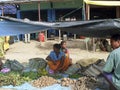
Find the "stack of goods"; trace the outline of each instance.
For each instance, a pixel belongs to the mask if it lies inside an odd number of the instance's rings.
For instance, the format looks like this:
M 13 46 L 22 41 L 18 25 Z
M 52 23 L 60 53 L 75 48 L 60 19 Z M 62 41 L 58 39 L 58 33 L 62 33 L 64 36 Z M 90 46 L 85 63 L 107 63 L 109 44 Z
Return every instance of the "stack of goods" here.
M 97 90 L 95 89 L 101 87 L 101 83 L 95 78 L 91 77 L 82 77 L 78 78 L 76 81 L 76 79 L 64 78 L 61 80 L 61 86 L 71 87 L 71 90 Z
M 52 85 L 57 83 L 58 81 L 55 79 L 51 77 L 45 76 L 43 76 L 39 78 L 38 79 L 33 81 L 32 84 L 34 86 L 39 88 L 40 87 L 44 87 Z
M 99 85 L 101 84 L 96 81 L 98 80 L 92 77 L 82 77 L 78 79 L 75 83 L 70 86 L 72 86 L 72 90 L 94 90 L 98 87 L 101 86 Z

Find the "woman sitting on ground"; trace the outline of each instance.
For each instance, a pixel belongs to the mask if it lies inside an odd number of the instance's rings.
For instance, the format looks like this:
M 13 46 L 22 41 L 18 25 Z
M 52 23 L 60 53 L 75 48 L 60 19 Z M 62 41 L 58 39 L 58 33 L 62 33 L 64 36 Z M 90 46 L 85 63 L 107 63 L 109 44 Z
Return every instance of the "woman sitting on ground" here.
M 60 46 L 61 44 L 61 49 L 60 50 L 65 53 L 66 57 L 68 57 L 70 61 L 70 66 L 72 63 L 72 59 L 70 58 L 69 51 L 67 48 L 66 41 L 61 41 Z
M 48 60 L 48 65 L 50 69 L 51 70 L 55 73 L 59 71 L 62 72 L 64 72 L 68 67 L 70 63 L 68 58 L 66 57 L 64 52 L 60 51 L 60 47 L 61 48 L 59 44 L 54 44 L 53 47 L 53 52 L 52 50 L 48 56 L 47 56 L 46 60 Z

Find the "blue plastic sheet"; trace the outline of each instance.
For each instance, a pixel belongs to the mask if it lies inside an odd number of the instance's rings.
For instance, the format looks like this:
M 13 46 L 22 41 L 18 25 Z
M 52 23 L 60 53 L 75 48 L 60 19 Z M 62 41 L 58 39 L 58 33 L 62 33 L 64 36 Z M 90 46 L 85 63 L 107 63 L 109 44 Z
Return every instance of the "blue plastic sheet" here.
M 59 84 L 54 84 L 54 85 L 40 89 L 41 90 L 71 90 L 70 87 L 63 87 Z
M 11 85 L 7 86 L 2 86 L 1 88 L 11 89 L 16 90 L 71 90 L 70 87 L 64 87 L 59 84 L 55 84 L 51 86 L 40 88 L 33 87 L 32 85 L 26 82 L 26 83 L 23 84 L 19 86 L 15 86 L 15 87 Z
M 47 30 L 50 29 L 60 30 L 75 34 L 82 35 L 80 36 L 93 37 L 101 37 L 108 38 L 115 34 L 120 34 L 120 21 L 119 17 L 118 19 L 107 19 L 95 20 L 83 21 L 79 21 L 63 22 L 57 22 L 53 23 L 45 22 L 32 21 L 25 19 L 26 20 L 12 18 L 8 17 L 6 17 L 0 16 L 1 20 L 0 18 L 0 36 L 17 35 L 21 34 L 34 33 Z

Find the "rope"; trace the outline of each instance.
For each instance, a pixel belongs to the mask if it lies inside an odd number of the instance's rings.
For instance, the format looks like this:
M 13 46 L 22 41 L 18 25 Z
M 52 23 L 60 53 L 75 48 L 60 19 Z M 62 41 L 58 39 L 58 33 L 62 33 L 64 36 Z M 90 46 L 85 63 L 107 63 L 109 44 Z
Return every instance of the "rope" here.
M 70 15 L 75 12 L 82 8 L 83 7 L 80 7 L 76 9 L 62 16 L 61 18 L 65 18 L 66 16 Z

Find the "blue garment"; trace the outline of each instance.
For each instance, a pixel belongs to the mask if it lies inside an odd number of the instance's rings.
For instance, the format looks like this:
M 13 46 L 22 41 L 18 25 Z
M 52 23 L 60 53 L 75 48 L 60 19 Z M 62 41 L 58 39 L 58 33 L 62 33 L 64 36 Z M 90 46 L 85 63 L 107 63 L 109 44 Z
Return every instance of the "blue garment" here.
M 58 54 L 58 58 L 55 52 L 53 51 L 51 51 L 49 55 L 50 56 L 52 60 L 56 61 L 57 60 L 61 60 L 62 56 L 65 56 L 65 53 L 60 51 L 59 56 Z

